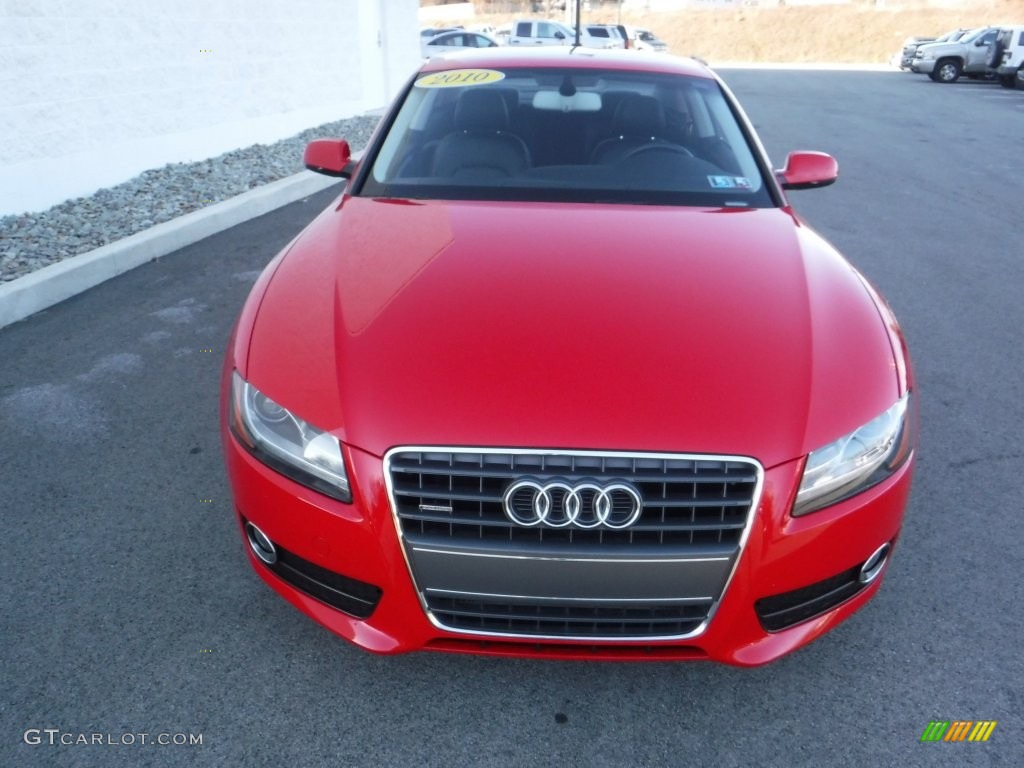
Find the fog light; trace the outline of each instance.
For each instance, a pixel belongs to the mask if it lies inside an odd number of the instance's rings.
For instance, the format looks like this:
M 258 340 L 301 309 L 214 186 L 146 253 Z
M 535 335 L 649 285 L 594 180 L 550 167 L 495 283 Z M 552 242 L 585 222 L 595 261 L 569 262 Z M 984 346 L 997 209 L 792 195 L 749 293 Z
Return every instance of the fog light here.
M 246 529 L 247 539 L 253 552 L 260 560 L 269 565 L 275 563 L 277 559 L 277 552 L 271 540 L 259 529 L 251 523 L 246 523 Z
M 887 561 L 888 554 L 891 548 L 888 542 L 877 549 L 865 562 L 861 568 L 859 573 L 858 578 L 861 583 L 866 585 L 871 583 L 880 573 Z

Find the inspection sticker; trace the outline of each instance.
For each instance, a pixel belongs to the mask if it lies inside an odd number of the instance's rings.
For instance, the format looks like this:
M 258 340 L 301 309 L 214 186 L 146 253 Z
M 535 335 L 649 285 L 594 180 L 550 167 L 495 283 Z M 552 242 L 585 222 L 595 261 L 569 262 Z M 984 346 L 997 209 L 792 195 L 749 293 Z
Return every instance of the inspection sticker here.
M 710 175 L 707 177 L 711 187 L 718 189 L 751 189 L 752 186 L 749 178 L 745 177 L 716 175 Z
M 460 87 L 486 84 L 502 80 L 505 76 L 504 72 L 485 69 L 459 69 L 427 74 L 416 81 L 415 86 L 425 88 Z

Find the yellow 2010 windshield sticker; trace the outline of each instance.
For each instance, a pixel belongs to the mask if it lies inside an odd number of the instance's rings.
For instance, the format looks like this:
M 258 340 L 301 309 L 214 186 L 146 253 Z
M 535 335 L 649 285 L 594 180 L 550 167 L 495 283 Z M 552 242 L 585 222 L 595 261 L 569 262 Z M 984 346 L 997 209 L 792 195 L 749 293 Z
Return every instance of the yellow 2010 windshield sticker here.
M 427 74 L 416 81 L 414 86 L 426 88 L 459 87 L 478 85 L 500 81 L 506 76 L 503 72 L 485 69 L 459 69 Z

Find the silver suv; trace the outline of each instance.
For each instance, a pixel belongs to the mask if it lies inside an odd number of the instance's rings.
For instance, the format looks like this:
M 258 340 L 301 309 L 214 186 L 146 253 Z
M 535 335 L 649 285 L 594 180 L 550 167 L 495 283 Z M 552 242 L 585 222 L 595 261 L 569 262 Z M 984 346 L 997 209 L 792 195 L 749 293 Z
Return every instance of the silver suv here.
M 987 74 L 991 64 L 994 43 L 1000 31 L 998 27 L 986 27 L 977 29 L 965 35 L 958 41 L 926 44 L 917 49 L 912 65 L 913 72 L 928 74 L 935 82 L 950 83 L 956 82 L 962 73 L 971 76 L 983 76 Z

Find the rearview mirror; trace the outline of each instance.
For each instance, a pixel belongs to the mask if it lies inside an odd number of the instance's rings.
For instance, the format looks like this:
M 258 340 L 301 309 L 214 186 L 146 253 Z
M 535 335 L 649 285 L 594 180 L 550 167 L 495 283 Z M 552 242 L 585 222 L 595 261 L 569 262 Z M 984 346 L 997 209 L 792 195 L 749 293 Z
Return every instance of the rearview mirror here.
M 307 169 L 333 177 L 350 178 L 354 169 L 354 164 L 351 159 L 351 149 L 347 141 L 342 139 L 318 139 L 307 144 L 304 153 L 303 162 Z
M 601 109 L 602 101 L 599 93 L 578 91 L 570 96 L 564 96 L 558 91 L 551 91 L 538 91 L 534 94 L 532 105 L 535 110 L 570 112 L 596 112 Z
M 835 182 L 838 177 L 838 165 L 835 159 L 826 153 L 809 151 L 800 151 L 789 154 L 784 168 L 775 172 L 783 188 L 792 190 L 809 189 L 827 186 Z

